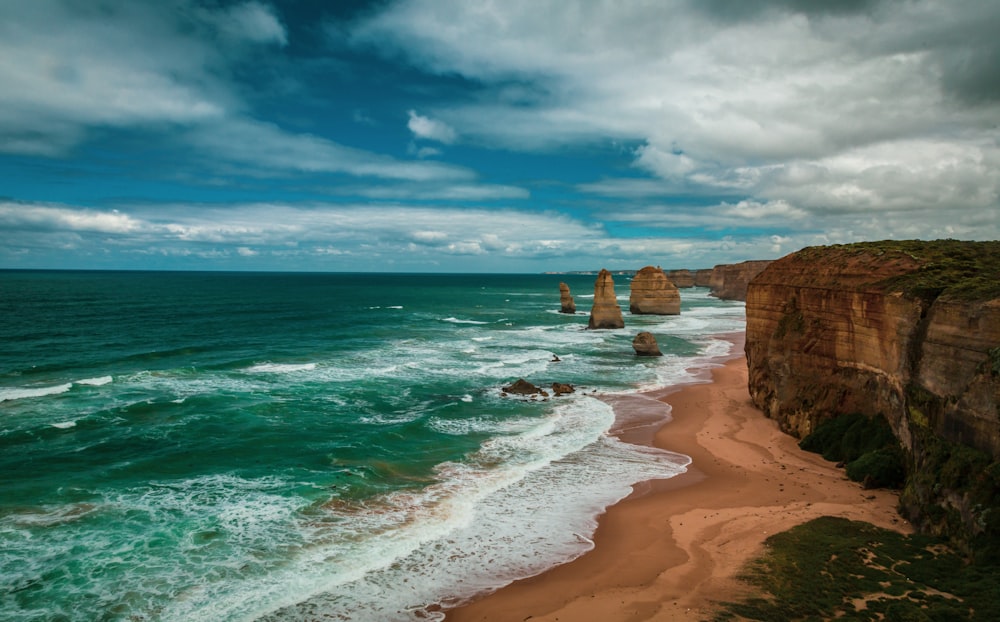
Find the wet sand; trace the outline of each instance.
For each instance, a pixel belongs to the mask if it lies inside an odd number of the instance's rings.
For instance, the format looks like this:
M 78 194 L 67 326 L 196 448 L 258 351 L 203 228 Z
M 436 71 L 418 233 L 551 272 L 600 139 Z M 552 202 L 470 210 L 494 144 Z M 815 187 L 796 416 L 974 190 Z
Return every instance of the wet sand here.
M 820 456 L 799 450 L 796 439 L 780 432 L 776 424 L 751 405 L 748 394 L 746 360 L 741 356 L 712 371 L 712 383 L 687 386 L 658 398 L 671 408 L 672 422 L 643 431 L 643 427 L 621 435 L 628 440 L 652 442 L 657 447 L 689 455 L 693 460 L 686 473 L 668 480 L 640 484 L 631 496 L 606 511 L 594 536 L 595 548 L 578 559 L 531 578 L 519 581 L 447 613 L 448 622 L 493 621 L 631 622 L 649 620 L 708 619 L 716 602 L 736 599 L 748 589 L 734 577 L 746 563 L 761 553 L 767 536 L 824 515 L 840 516 L 910 533 L 912 529 L 896 512 L 897 494 L 882 490 L 865 490 Z

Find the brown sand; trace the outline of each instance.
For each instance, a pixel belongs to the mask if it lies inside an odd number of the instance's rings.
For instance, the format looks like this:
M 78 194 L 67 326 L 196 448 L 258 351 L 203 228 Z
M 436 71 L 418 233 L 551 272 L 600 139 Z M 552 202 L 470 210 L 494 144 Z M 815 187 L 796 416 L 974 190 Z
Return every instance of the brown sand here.
M 906 532 L 912 529 L 896 512 L 897 495 L 883 490 L 869 491 L 846 479 L 842 469 L 797 447 L 797 440 L 779 431 L 776 424 L 752 406 L 747 392 L 747 365 L 742 356 L 713 371 L 713 383 L 688 386 L 661 399 L 672 407 L 672 420 L 656 433 L 653 445 L 693 457 L 687 473 L 665 481 L 640 485 L 632 496 L 611 508 L 601 517 L 593 550 L 574 561 L 509 586 L 447 613 L 449 622 L 482 621 L 587 621 L 698 620 L 709 618 L 714 602 L 732 600 L 748 589 L 733 576 L 749 561 L 761 553 L 765 537 L 823 515 L 847 517 Z

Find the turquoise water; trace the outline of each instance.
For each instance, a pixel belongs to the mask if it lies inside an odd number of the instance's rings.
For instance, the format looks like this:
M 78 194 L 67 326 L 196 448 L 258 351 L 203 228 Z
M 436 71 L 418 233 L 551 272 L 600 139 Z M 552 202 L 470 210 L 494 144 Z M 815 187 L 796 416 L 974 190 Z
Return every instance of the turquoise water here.
M 411 620 L 436 618 L 434 603 L 449 603 L 572 558 L 589 549 L 596 516 L 639 481 L 682 473 L 688 457 L 622 443 L 608 434 L 616 415 L 602 397 L 687 381 L 730 349 L 717 335 L 744 329 L 743 304 L 715 300 L 703 289 L 682 290 L 681 317 L 626 316 L 626 330 L 586 331 L 594 276 L 176 273 L 104 272 L 0 272 L 0 620 Z M 575 394 L 548 401 L 505 398 L 500 389 L 521 376 L 539 385 L 559 381 L 577 385 Z M 639 329 L 654 332 L 666 357 L 645 360 L 632 356 L 631 339 Z M 570 284 L 580 310 L 574 317 L 558 313 L 560 280 Z M 618 295 L 627 310 L 628 279 L 618 276 Z

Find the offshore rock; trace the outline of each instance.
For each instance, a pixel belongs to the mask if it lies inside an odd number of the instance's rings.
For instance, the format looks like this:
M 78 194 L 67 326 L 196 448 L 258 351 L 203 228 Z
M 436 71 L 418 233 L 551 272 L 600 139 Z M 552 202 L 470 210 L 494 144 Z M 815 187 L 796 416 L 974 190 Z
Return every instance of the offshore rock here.
M 720 299 L 746 301 L 747 289 L 749 282 L 773 262 L 769 260 L 755 260 L 734 264 L 721 264 L 714 267 L 711 273 L 708 286 L 710 287 L 712 295 Z
M 575 388 L 571 385 L 566 383 L 562 383 L 554 382 L 551 386 L 552 391 L 556 396 L 560 396 L 566 394 L 570 394 L 574 392 Z
M 673 283 L 676 288 L 689 288 L 695 286 L 695 275 L 690 270 L 684 269 L 667 271 L 666 275 L 669 281 Z
M 613 279 L 609 271 L 602 269 L 598 275 L 595 284 L 594 300 L 590 315 L 588 329 L 609 329 L 624 328 L 624 322 L 621 311 L 616 298 Z
M 969 543 L 983 534 L 1000 537 L 983 501 L 940 474 L 942 460 L 978 451 L 985 463 L 979 469 L 988 474 L 1000 457 L 1000 242 L 944 242 L 897 241 L 808 248 L 775 261 L 752 280 L 747 291 L 746 353 L 749 373 L 748 388 L 753 403 L 787 432 L 802 438 L 827 419 L 854 413 L 885 418 L 907 453 L 907 483 L 900 504 L 906 514 L 920 529 Z
M 637 334 L 633 340 L 632 345 L 637 356 L 663 356 L 659 348 L 654 336 L 650 333 L 645 331 Z
M 560 282 L 559 286 L 560 292 L 560 302 L 561 306 L 560 313 L 571 314 L 576 314 L 576 306 L 572 296 L 571 295 L 569 286 L 565 282 Z
M 631 314 L 676 315 L 680 313 L 680 297 L 677 287 L 669 281 L 663 270 L 658 267 L 646 266 L 637 272 L 631 282 L 631 288 L 629 304 Z
M 547 397 L 547 393 L 542 389 L 523 379 L 516 380 L 512 385 L 502 387 L 502 392 L 517 395 L 535 395 L 540 394 Z

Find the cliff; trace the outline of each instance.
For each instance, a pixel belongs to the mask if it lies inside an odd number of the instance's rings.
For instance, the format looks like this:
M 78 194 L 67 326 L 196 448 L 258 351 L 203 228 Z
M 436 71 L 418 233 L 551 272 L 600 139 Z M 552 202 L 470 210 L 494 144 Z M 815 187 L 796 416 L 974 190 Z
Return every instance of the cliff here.
M 671 270 L 666 272 L 667 279 L 677 288 L 689 288 L 695 286 L 695 276 L 689 269 L 678 269 L 676 270 Z
M 677 288 L 667 277 L 663 270 L 657 267 L 647 266 L 638 271 L 632 280 L 630 286 L 630 298 L 629 302 L 630 312 L 634 314 L 675 315 L 680 314 L 680 295 Z
M 753 403 L 793 436 L 804 437 L 825 421 L 850 413 L 885 418 L 904 451 L 907 475 L 900 509 L 923 530 L 948 535 L 968 544 L 988 535 L 1000 536 L 1000 509 L 990 511 L 1000 500 L 1000 242 L 944 242 L 887 242 L 808 248 L 771 263 L 750 282 L 747 293 L 746 352 L 749 370 L 749 390 Z
M 614 283 L 611 273 L 602 268 L 595 281 L 594 300 L 587 328 L 594 329 L 611 329 L 624 327 L 624 321 L 614 290 Z
M 754 260 L 735 264 L 721 264 L 714 267 L 711 272 L 708 283 L 713 296 L 726 300 L 746 300 L 747 287 L 751 280 L 768 266 L 772 262 L 768 260 Z
M 711 287 L 711 280 L 713 269 L 697 269 L 694 274 L 694 285 L 697 287 Z

